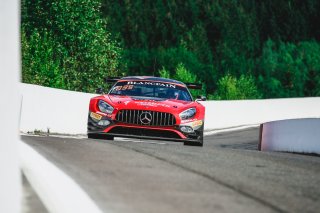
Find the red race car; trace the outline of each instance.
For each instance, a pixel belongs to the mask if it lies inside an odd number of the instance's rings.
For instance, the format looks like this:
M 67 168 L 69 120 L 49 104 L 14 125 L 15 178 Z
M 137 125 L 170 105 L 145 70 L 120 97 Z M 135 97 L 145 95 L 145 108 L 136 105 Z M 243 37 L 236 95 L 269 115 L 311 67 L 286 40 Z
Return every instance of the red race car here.
M 174 80 L 157 77 L 147 77 L 134 76 L 130 77 L 124 77 L 120 79 L 107 79 L 108 83 L 115 83 L 107 94 L 95 97 L 90 100 L 88 120 L 88 138 L 113 140 L 114 137 L 122 137 L 150 139 L 184 142 L 184 145 L 203 146 L 203 135 L 205 112 L 205 107 L 197 101 L 204 101 L 206 97 L 201 97 L 193 101 L 192 97 L 188 89 L 201 89 L 201 84 L 184 83 Z

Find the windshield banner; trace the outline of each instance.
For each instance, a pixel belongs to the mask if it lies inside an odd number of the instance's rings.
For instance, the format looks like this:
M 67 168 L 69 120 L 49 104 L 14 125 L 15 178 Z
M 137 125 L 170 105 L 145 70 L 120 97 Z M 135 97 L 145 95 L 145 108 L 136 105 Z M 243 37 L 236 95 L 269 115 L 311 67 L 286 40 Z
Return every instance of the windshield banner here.
M 158 86 L 170 88 L 176 88 L 176 85 L 172 84 L 157 82 L 141 81 L 128 81 L 127 84 L 130 85 L 149 85 Z

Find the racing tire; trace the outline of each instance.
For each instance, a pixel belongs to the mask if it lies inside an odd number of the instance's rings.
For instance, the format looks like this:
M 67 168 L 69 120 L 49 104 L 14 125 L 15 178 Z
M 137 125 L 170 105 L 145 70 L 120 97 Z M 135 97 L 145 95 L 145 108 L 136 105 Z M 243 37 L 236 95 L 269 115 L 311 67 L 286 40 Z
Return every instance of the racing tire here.
M 204 129 L 204 124 L 201 130 L 200 136 L 198 141 L 184 141 L 184 145 L 187 146 L 194 146 L 203 147 L 203 143 L 204 139 L 203 135 Z
M 101 139 L 110 140 L 114 140 L 114 136 L 105 135 L 101 134 L 88 133 L 88 138 L 91 139 Z

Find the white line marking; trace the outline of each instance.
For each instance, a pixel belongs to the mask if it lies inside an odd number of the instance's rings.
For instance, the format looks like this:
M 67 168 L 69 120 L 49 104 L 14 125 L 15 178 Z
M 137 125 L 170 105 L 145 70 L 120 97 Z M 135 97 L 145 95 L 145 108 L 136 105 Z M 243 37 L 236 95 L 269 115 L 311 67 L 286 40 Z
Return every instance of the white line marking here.
M 23 171 L 33 188 L 37 193 L 49 212 L 55 213 L 55 212 L 59 213 L 63 212 L 74 213 L 83 212 L 98 213 L 102 212 L 85 192 L 81 188 L 77 183 L 33 149 L 23 142 L 19 142 L 19 146 L 21 165 Z
M 89 138 L 85 135 L 71 135 L 55 134 L 48 134 L 50 135 L 42 134 L 34 134 L 32 133 L 30 134 L 22 132 L 19 134 L 22 136 L 26 136 L 41 137 L 49 137 L 64 138 L 82 139 L 87 139 Z

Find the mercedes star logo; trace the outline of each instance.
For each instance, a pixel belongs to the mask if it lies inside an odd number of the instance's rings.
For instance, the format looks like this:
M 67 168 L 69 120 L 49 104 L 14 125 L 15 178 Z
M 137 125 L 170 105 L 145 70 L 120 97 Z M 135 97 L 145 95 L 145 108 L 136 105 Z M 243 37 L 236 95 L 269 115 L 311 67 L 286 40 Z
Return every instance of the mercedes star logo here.
M 152 116 L 150 112 L 142 112 L 140 116 L 140 120 L 142 124 L 146 125 L 151 123 L 152 119 Z

